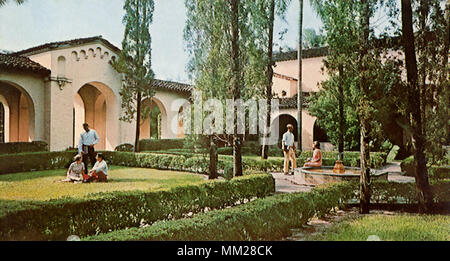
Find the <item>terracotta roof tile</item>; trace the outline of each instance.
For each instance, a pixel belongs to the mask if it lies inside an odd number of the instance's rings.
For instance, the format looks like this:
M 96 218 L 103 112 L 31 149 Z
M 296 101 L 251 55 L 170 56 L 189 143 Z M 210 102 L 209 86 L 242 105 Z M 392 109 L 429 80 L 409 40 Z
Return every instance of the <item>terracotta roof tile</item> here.
M 31 54 L 44 52 L 49 50 L 67 47 L 80 45 L 95 42 L 100 42 L 102 43 L 116 52 L 120 52 L 120 49 L 101 36 L 93 36 L 95 37 L 81 38 L 64 41 L 54 42 L 48 43 L 16 52 L 15 54 L 24 55 L 24 54 L 28 55 Z
M 4 54 L 0 54 L 0 69 L 4 70 L 23 71 L 27 72 L 31 72 L 46 76 L 50 74 L 50 70 L 37 63 L 33 61 L 27 57 L 16 55 Z
M 154 79 L 153 82 L 153 86 L 154 86 L 158 89 L 162 89 L 172 91 L 180 92 L 185 93 L 189 93 L 193 90 L 193 86 L 188 84 L 181 83 L 170 81 L 161 80 L 157 79 Z
M 320 47 L 308 49 L 303 49 L 302 54 L 303 59 L 310 58 L 326 56 L 328 53 L 328 47 L 324 46 L 326 47 Z M 295 51 L 281 52 L 275 53 L 273 57 L 274 61 L 277 62 L 295 60 L 297 60 L 297 54 L 298 54 L 297 50 L 293 50 Z

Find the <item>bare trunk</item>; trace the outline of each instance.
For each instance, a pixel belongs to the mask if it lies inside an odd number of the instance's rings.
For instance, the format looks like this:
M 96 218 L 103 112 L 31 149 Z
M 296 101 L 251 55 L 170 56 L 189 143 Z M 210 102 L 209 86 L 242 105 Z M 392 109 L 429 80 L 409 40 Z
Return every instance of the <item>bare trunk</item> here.
M 405 56 L 405 61 L 407 73 L 407 80 L 408 84 L 407 89 L 409 105 L 408 107 L 411 117 L 412 141 L 414 153 L 414 167 L 416 175 L 416 184 L 418 192 L 418 198 L 420 210 L 422 212 L 428 212 L 432 211 L 433 203 L 433 198 L 429 184 L 424 151 L 425 147 L 425 141 L 423 133 L 422 118 L 420 107 L 420 89 L 418 85 L 418 72 L 416 59 L 414 38 L 412 18 L 412 10 L 410 0 L 402 0 L 401 4 L 402 20 L 402 26 L 403 44 Z
M 209 154 L 210 158 L 209 175 L 209 179 L 216 179 L 218 178 L 217 169 L 217 148 L 212 135 L 210 137 L 210 147 Z
M 233 67 L 232 69 L 233 73 L 233 97 L 236 102 L 240 97 L 240 85 L 239 50 L 239 21 L 238 14 L 239 0 L 230 0 L 231 6 L 231 16 L 232 38 L 231 42 Z M 241 139 L 238 133 L 237 124 L 237 109 L 234 105 L 234 124 L 233 147 L 233 161 L 234 159 L 233 168 L 234 176 L 242 176 L 242 166 L 241 143 Z
M 368 88 L 367 75 L 366 77 L 367 64 L 367 56 L 369 48 L 368 44 L 370 29 L 370 9 L 368 1 L 364 0 L 363 3 L 364 4 L 363 11 L 361 15 L 362 19 L 361 29 L 362 29 L 361 41 L 360 60 L 360 66 L 359 70 L 360 76 L 360 126 L 361 124 L 360 165 L 361 172 L 360 179 L 360 214 L 368 214 L 370 209 L 370 173 L 369 162 L 370 158 L 369 143 L 369 129 L 370 123 L 367 112 L 364 111 L 369 108 L 364 108 L 369 105 L 366 101 L 367 97 L 366 96 Z
M 303 0 L 299 0 L 299 4 L 300 8 L 299 13 L 299 32 L 298 55 L 298 87 L 297 102 L 298 114 L 297 118 L 298 142 L 298 148 L 301 153 L 302 151 L 302 98 L 303 100 L 302 93 L 302 42 L 303 36 L 302 38 L 303 16 Z
M 272 0 L 270 8 L 269 27 L 268 33 L 269 35 L 268 43 L 267 56 L 268 61 L 267 68 L 266 97 L 267 98 L 266 131 L 265 137 L 263 140 L 262 152 L 261 155 L 262 159 L 268 159 L 269 147 L 266 143 L 270 135 L 269 133 L 271 120 L 271 104 L 272 94 L 273 72 L 273 57 L 272 59 L 273 51 L 273 40 L 274 24 L 275 4 L 275 0 Z
M 339 75 L 340 83 L 338 88 L 339 88 L 338 106 L 339 108 L 339 143 L 338 147 L 339 153 L 339 159 L 342 160 L 344 159 L 344 130 L 345 126 L 344 111 L 344 100 L 343 79 L 343 74 L 344 74 L 343 70 L 343 66 L 342 63 L 339 67 Z
M 136 126 L 135 145 L 135 152 L 139 152 L 139 146 L 140 130 L 141 112 L 141 95 L 142 95 L 140 90 L 138 90 L 137 95 L 137 111 Z

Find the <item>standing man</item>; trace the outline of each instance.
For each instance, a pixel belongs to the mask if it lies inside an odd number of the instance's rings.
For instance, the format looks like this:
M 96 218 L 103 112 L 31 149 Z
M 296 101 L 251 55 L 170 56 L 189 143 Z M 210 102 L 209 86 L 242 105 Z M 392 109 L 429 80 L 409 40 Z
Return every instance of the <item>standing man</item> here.
M 85 122 L 83 125 L 85 132 L 80 134 L 80 136 L 78 148 L 78 153 L 83 156 L 83 161 L 86 169 L 88 169 L 88 164 L 87 166 L 88 159 L 88 157 L 93 167 L 96 162 L 94 145 L 95 145 L 99 142 L 99 138 L 95 130 L 93 130 L 89 129 L 89 125 Z
M 293 169 L 297 168 L 296 167 L 296 150 L 294 142 L 295 140 L 293 132 L 293 125 L 288 123 L 287 128 L 287 132 L 283 134 L 282 141 L 282 145 L 284 156 L 284 174 L 287 175 L 289 174 L 289 160 L 290 162 L 291 160 Z

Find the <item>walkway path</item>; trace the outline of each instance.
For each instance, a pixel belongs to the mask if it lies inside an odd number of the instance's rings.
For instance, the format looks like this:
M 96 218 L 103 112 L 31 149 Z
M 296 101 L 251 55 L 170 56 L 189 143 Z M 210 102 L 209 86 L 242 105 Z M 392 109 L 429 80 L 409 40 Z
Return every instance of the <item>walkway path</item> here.
M 275 172 L 276 173 L 271 173 L 275 180 L 275 191 L 281 193 L 288 193 L 304 191 L 307 192 L 309 191 L 314 187 L 298 184 L 298 182 L 294 180 L 294 176 L 290 175 L 284 175 L 283 173 Z M 401 171 L 400 166 L 400 162 L 392 162 L 376 170 L 376 172 L 386 171 L 389 173 L 388 180 L 392 182 L 405 183 L 411 183 L 415 182 L 414 177 L 405 176 L 403 172 Z

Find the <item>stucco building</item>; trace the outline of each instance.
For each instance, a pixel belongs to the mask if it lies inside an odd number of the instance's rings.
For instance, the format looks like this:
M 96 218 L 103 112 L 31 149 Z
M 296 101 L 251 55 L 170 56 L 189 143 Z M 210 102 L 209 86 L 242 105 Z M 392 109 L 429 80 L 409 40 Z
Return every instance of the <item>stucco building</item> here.
M 78 138 L 82 130 L 82 123 L 87 122 L 97 131 L 100 137 L 100 143 L 95 147 L 99 150 L 113 150 L 117 145 L 125 143 L 134 143 L 135 123 L 129 123 L 119 120 L 121 113 L 121 98 L 120 93 L 122 77 L 110 66 L 110 61 L 116 59 L 121 50 L 101 37 L 93 37 L 45 44 L 11 54 L 0 54 L 0 121 L 1 141 L 6 142 L 41 140 L 48 142 L 51 150 L 63 150 L 69 147 L 76 147 L 78 143 Z M 143 101 L 146 105 L 157 106 L 160 112 L 159 118 L 161 138 L 175 138 L 183 136 L 180 112 L 181 104 L 176 100 L 185 100 L 190 96 L 191 86 L 170 81 L 154 80 L 154 86 L 157 91 L 152 101 Z M 149 138 L 149 121 L 145 121 L 141 127 L 142 138 Z M 174 104 L 180 104 L 179 108 L 174 108 Z
M 101 138 L 96 150 L 112 150 L 119 144 L 134 142 L 135 122 L 129 123 L 119 120 L 122 113 L 120 90 L 122 78 L 109 63 L 119 55 L 120 49 L 101 37 L 92 37 L 45 44 L 10 54 L 0 54 L 0 142 L 8 142 L 42 140 L 48 143 L 52 151 L 65 149 L 77 146 L 79 136 L 82 131 L 82 123 L 87 121 L 98 133 Z M 181 115 L 183 103 L 189 99 L 192 89 L 190 85 L 168 81 L 154 80 L 154 86 L 157 90 L 153 99 L 144 101 L 143 105 L 158 108 L 159 139 L 184 137 L 184 129 Z M 272 114 L 272 126 L 280 125 L 280 136 L 284 132 L 287 122 L 297 126 L 297 53 L 293 51 L 276 55 L 275 60 L 273 87 L 274 94 L 280 98 L 280 112 Z M 320 89 L 318 85 L 326 77 L 321 70 L 322 62 L 327 52 L 327 48 L 318 48 L 303 51 L 303 90 L 305 96 Z M 304 149 L 310 149 L 314 140 L 327 141 L 324 132 L 315 124 L 315 120 L 304 107 L 303 116 L 302 144 Z M 152 135 L 150 131 L 150 122 L 147 118 L 141 126 L 141 138 L 148 138 Z

